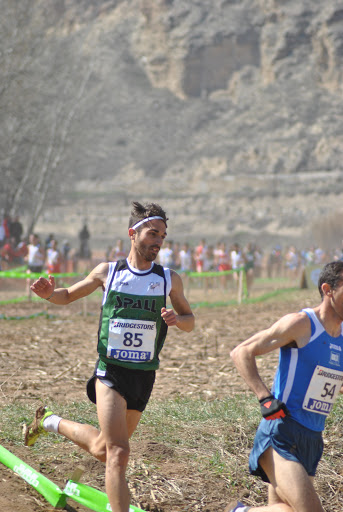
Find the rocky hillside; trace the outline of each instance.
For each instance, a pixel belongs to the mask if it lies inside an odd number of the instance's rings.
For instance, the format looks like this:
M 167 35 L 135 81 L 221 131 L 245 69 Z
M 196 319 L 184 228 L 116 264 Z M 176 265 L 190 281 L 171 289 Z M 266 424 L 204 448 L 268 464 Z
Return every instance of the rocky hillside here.
M 31 106 L 26 118 L 31 120 L 37 144 L 55 123 L 64 148 L 56 166 L 57 180 L 51 182 L 62 186 L 63 195 L 52 196 L 36 229 L 42 232 L 51 231 L 73 237 L 86 217 L 94 239 L 105 246 L 117 236 L 125 236 L 131 199 L 153 200 L 165 205 L 170 219 L 169 234 L 175 239 L 197 239 L 204 236 L 213 241 L 223 237 L 229 241 L 249 239 L 271 242 L 283 240 L 305 243 L 316 240 L 318 223 L 341 209 L 343 190 L 342 74 L 343 70 L 343 7 L 339 0 L 200 0 L 109 0 L 101 2 L 89 0 L 61 0 L 47 3 L 43 0 L 32 0 L 33 9 L 29 17 L 31 28 L 40 34 L 39 48 L 30 64 L 30 88 L 22 84 L 18 94 L 25 92 Z

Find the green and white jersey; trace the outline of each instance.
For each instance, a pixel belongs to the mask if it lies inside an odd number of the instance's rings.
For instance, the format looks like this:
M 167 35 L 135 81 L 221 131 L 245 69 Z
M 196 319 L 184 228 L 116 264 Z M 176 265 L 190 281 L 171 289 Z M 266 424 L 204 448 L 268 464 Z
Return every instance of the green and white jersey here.
M 163 346 L 167 331 L 167 325 L 161 317 L 161 308 L 166 306 L 166 299 L 171 290 L 171 277 L 170 270 L 154 263 L 148 271 L 141 271 L 134 268 L 125 259 L 110 264 L 106 286 L 104 293 L 98 335 L 98 351 L 100 359 L 104 362 L 134 369 L 154 370 L 159 367 L 159 354 Z

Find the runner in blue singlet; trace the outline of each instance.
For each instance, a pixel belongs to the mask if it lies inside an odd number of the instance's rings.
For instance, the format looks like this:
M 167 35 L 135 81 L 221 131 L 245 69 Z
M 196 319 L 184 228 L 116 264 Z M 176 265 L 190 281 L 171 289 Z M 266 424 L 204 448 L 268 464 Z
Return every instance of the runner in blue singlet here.
M 239 502 L 230 503 L 224 512 L 245 512 L 249 511 L 280 512 L 325 512 L 312 481 L 319 461 L 323 452 L 322 432 L 325 426 L 325 421 L 342 389 L 343 373 L 343 261 L 334 261 L 324 266 L 319 278 L 318 287 L 322 300 L 319 306 L 284 316 L 270 327 L 254 335 L 239 345 L 230 353 L 239 372 L 259 400 L 263 417 L 256 434 L 253 448 L 249 460 L 249 468 L 251 473 L 259 476 L 269 484 L 268 505 L 260 507 L 248 507 Z M 255 358 L 262 355 L 280 348 L 279 364 L 271 392 L 259 376 Z

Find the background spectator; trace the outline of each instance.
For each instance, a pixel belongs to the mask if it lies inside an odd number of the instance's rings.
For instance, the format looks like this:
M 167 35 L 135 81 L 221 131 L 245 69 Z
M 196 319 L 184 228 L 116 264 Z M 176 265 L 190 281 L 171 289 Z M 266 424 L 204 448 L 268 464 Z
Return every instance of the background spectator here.
M 90 234 L 86 223 L 84 223 L 83 227 L 79 233 L 80 246 L 79 253 L 79 258 L 84 259 L 89 259 L 91 256 L 89 244 Z
M 185 243 L 182 247 L 179 254 L 180 260 L 180 270 L 181 272 L 185 272 L 192 271 L 193 267 L 193 262 L 192 253 L 190 247 L 188 243 Z
M 202 239 L 199 244 L 199 245 L 196 246 L 194 254 L 195 263 L 197 272 L 203 272 L 204 266 L 207 266 L 205 262 L 207 255 L 207 247 L 206 240 Z
M 49 245 L 49 246 L 46 251 L 46 266 L 47 272 L 53 274 L 60 273 L 61 271 L 62 256 L 58 248 L 58 243 L 55 239 L 51 239 Z
M 4 244 L 1 250 L 2 266 L 2 270 L 7 269 L 11 267 L 12 263 L 15 263 L 16 253 L 15 239 L 13 237 L 6 239 Z
M 40 273 L 42 272 L 45 260 L 45 253 L 44 249 L 41 244 L 40 237 L 36 234 L 31 234 L 29 238 L 28 253 L 27 255 L 28 271 Z
M 159 252 L 159 257 L 158 255 L 159 262 L 163 267 L 172 268 L 173 268 L 174 262 L 173 243 L 172 241 L 168 241 L 164 247 L 163 245 Z
M 23 227 L 19 219 L 19 216 L 15 216 L 13 220 L 10 224 L 10 230 L 11 238 L 12 236 L 15 240 L 15 244 L 17 247 L 21 240 L 23 233 Z
M 125 259 L 127 255 L 127 251 L 125 251 L 124 247 L 124 243 L 122 239 L 118 239 L 115 246 L 113 248 L 110 253 L 109 257 L 109 261 L 117 261 L 123 259 Z

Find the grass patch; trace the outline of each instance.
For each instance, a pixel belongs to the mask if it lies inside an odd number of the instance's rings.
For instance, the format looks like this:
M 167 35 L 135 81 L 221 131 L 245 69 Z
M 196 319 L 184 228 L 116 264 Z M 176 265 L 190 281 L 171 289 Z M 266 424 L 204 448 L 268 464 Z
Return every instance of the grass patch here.
M 205 477 L 207 482 L 214 486 L 220 485 L 225 487 L 224 495 L 228 497 L 242 496 L 250 504 L 263 504 L 266 498 L 265 487 L 261 481 L 250 476 L 248 470 L 248 459 L 260 416 L 258 404 L 253 394 L 241 393 L 224 399 L 208 400 L 180 395 L 168 400 L 151 400 L 133 437 L 136 448 L 130 461 L 127 473 L 131 492 L 142 496 L 147 488 L 158 495 L 161 500 L 168 500 L 172 496 L 177 501 L 191 483 L 195 489 L 200 489 Z M 336 494 L 343 484 L 341 456 L 343 445 L 341 437 L 341 423 L 343 412 L 343 397 L 340 397 L 327 421 L 327 427 L 324 434 L 325 447 L 323 459 L 320 463 L 315 485 L 321 496 L 327 496 L 331 487 Z M 30 451 L 39 460 L 43 453 L 45 458 L 40 461 L 41 470 L 51 475 L 59 468 L 53 464 L 57 446 L 62 447 L 59 451 L 72 467 L 74 463 L 90 458 L 61 436 L 51 434 L 43 437 Z M 2 438 L 15 445 L 22 445 L 21 426 L 22 422 L 30 422 L 35 411 L 32 407 L 15 403 L 1 407 L 0 428 Z M 95 407 L 87 401 L 64 404 L 56 403 L 50 404 L 52 410 L 66 418 L 96 426 L 98 425 Z M 172 467 L 181 468 L 181 474 L 164 473 Z M 93 486 L 100 482 L 103 487 L 103 469 L 101 469 L 101 480 L 91 480 Z M 66 442 L 70 445 L 65 451 L 60 443 Z M 198 499 L 195 492 L 194 503 Z
M 230 467 L 232 460 L 237 468 L 237 444 L 241 445 L 238 451 L 242 452 L 242 445 L 248 451 L 251 446 L 256 428 L 259 421 L 259 411 L 256 405 L 256 399 L 251 395 L 242 394 L 222 400 L 207 401 L 181 396 L 165 401 L 151 400 L 132 439 L 139 440 L 149 439 L 173 450 L 176 459 L 188 461 L 196 472 L 207 471 L 221 475 L 233 473 Z M 32 421 L 35 410 L 30 406 L 13 403 L 1 408 L 1 415 L 0 426 L 1 437 L 15 444 L 22 444 L 21 426 Z M 48 406 L 57 414 L 74 421 L 98 426 L 95 406 L 85 401 L 66 404 L 53 403 Z M 43 436 L 37 445 L 38 449 L 50 450 L 57 444 L 66 441 L 62 436 L 50 434 Z M 159 465 L 159 460 L 154 457 L 150 461 L 147 457 L 144 462 L 155 467 Z
M 183 460 L 196 471 L 200 472 L 204 471 L 226 476 L 231 481 L 241 463 L 237 460 L 237 444 L 241 445 L 239 450 L 242 454 L 242 446 L 246 450 L 250 450 L 257 425 L 260 419 L 256 399 L 251 395 L 242 394 L 222 400 L 207 401 L 186 397 L 178 397 L 172 400 L 164 401 L 151 401 L 142 417 L 141 426 L 137 431 L 136 438 L 147 437 L 168 447 L 174 448 L 176 457 Z
M 22 432 L 22 424 L 30 424 L 34 417 L 36 409 L 31 406 L 19 404 L 15 402 L 1 407 L 0 426 L 0 433 L 1 437 L 15 444 L 23 445 Z M 98 427 L 97 415 L 95 407 L 85 401 L 83 402 L 72 402 L 68 404 L 49 403 L 48 406 L 52 411 L 61 416 L 77 422 L 86 423 Z M 64 441 L 64 437 L 56 435 L 51 434 L 42 437 L 45 447 L 49 447 L 49 445 Z M 37 407 L 42 404 L 37 403 Z

